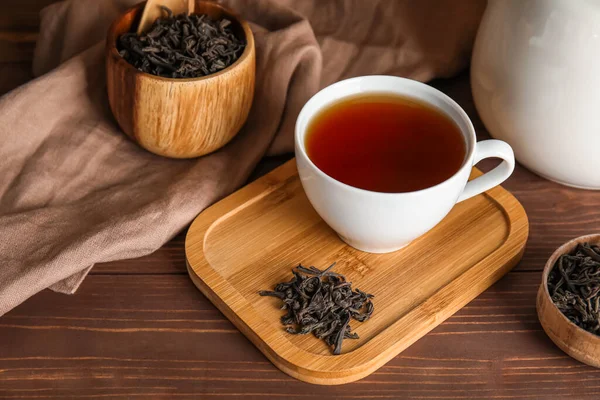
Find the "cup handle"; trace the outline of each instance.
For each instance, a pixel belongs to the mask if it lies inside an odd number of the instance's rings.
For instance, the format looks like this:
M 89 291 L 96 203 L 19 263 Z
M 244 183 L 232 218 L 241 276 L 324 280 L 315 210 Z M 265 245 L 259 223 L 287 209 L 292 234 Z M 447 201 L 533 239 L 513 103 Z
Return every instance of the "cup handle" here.
M 513 172 L 515 165 L 514 153 L 511 147 L 505 142 L 498 140 L 486 140 L 477 143 L 475 152 L 473 166 L 485 158 L 499 158 L 503 160 L 500 164 L 492 170 L 468 182 L 465 187 L 457 202 L 461 202 L 488 190 L 504 182 Z

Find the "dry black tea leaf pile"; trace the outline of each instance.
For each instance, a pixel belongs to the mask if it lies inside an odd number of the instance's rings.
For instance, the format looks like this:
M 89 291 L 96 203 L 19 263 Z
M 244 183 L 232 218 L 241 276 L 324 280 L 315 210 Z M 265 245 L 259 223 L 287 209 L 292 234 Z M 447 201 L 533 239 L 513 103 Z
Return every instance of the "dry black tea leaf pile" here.
M 242 54 L 246 45 L 245 39 L 238 38 L 233 32 L 231 20 L 226 19 L 214 20 L 206 15 L 194 15 L 180 14 L 175 16 L 167 7 L 161 6 L 167 17 L 157 19 L 148 31 L 140 36 L 135 33 L 126 33 L 120 36 L 117 45 L 120 55 L 128 62 L 141 71 L 155 75 L 171 78 L 192 78 L 210 75 L 226 68 L 234 63 Z
M 312 332 L 316 337 L 324 340 L 328 345 L 333 347 L 333 354 L 337 355 L 341 353 L 343 339 L 356 339 L 360 337 L 351 331 L 350 320 L 365 321 L 372 315 L 374 308 L 372 301 L 373 295 L 365 293 L 358 289 L 354 290 L 344 276 L 331 271 L 335 263 L 328 268 L 322 271 L 314 267 L 306 268 L 300 265 L 292 270 L 293 278 L 288 282 L 280 283 L 276 286 L 274 291 L 259 291 L 260 296 L 272 296 L 281 299 L 283 303 L 282 309 L 287 310 L 287 314 L 281 317 L 282 324 L 287 327 L 286 331 L 293 334 L 308 334 Z
M 558 259 L 549 274 L 548 281 L 548 289 L 553 301 L 562 313 L 574 323 L 589 332 L 600 335 L 600 247 L 584 243 L 577 246 L 571 253 L 562 255 Z

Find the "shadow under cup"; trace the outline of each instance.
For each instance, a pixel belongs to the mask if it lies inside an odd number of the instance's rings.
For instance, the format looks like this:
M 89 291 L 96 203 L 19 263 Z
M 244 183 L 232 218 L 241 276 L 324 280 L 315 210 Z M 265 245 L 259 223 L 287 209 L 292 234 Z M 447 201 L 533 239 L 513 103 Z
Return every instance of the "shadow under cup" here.
M 319 215 L 349 245 L 359 250 L 374 253 L 384 253 L 398 250 L 428 231 L 441 221 L 456 203 L 495 186 L 508 177 L 514 167 L 514 156 L 511 163 L 512 151 L 508 145 L 500 141 L 492 140 L 480 143 L 497 142 L 482 147 L 491 147 L 483 152 L 481 157 L 474 157 L 477 145 L 473 125 L 462 108 L 445 94 L 423 83 L 403 78 L 387 76 L 366 76 L 341 81 L 322 90 L 307 102 L 297 119 L 295 135 L 295 152 L 300 179 L 309 200 Z M 463 164 L 451 177 L 440 183 L 424 189 L 411 192 L 393 193 L 374 192 L 350 186 L 331 177 L 318 168 L 307 155 L 305 139 L 309 125 L 315 116 L 332 104 L 346 98 L 370 94 L 396 95 L 425 103 L 449 117 L 458 127 L 463 137 L 466 148 Z M 473 187 L 465 189 L 473 164 L 481 159 L 489 157 L 504 157 L 506 165 L 494 175 L 494 179 L 475 180 L 468 184 Z M 506 154 L 500 152 L 499 145 Z M 478 180 L 478 185 L 471 185 Z M 480 178 L 494 174 L 489 173 Z

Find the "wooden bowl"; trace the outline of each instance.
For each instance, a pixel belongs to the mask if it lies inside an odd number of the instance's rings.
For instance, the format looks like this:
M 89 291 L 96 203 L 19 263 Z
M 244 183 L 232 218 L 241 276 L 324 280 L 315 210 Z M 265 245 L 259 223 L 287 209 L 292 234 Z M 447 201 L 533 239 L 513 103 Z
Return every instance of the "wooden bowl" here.
M 139 71 L 120 56 L 116 48 L 117 39 L 121 34 L 135 30 L 145 3 L 141 3 L 128 10 L 113 23 L 108 33 L 106 48 L 107 85 L 110 107 L 118 123 L 125 133 L 144 148 L 159 155 L 176 158 L 190 158 L 205 155 L 222 147 L 234 137 L 246 121 L 253 99 L 255 79 L 255 53 L 254 38 L 248 23 L 238 17 L 231 11 L 215 3 L 196 0 L 196 14 L 207 14 L 213 18 L 225 17 L 231 20 L 239 35 L 244 35 L 247 43 L 245 50 L 235 63 L 222 71 L 205 77 L 184 79 L 175 79 L 156 76 Z
M 600 244 L 600 234 L 594 234 L 583 236 L 570 241 L 563 245 L 555 251 L 546 264 L 542 276 L 542 282 L 537 295 L 537 311 L 540 322 L 544 330 L 553 342 L 566 353 L 577 360 L 589 365 L 600 368 L 600 336 L 590 333 L 579 327 L 569 320 L 556 306 L 551 299 L 547 283 L 549 273 L 552 268 L 559 257 L 563 254 L 571 252 L 578 244 L 586 242 L 597 245 Z

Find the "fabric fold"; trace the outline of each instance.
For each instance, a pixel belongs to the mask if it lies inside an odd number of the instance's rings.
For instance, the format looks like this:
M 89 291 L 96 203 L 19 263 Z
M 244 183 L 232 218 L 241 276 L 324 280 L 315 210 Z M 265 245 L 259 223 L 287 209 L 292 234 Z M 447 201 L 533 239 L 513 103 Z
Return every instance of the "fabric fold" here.
M 138 0 L 70 0 L 49 6 L 41 13 L 41 30 L 33 64 L 36 79 L 0 98 L 0 255 L 0 316 L 46 287 L 65 293 L 73 293 L 94 264 L 146 255 L 153 252 L 188 225 L 206 207 L 242 186 L 263 155 L 292 152 L 294 123 L 302 106 L 320 87 L 339 79 L 362 74 L 396 74 L 423 80 L 450 75 L 465 67 L 485 0 L 411 2 L 358 0 L 335 2 L 315 0 L 235 0 L 223 1 L 252 23 L 257 49 L 257 87 L 249 119 L 235 139 L 217 153 L 193 160 L 169 160 L 144 151 L 124 136 L 111 115 L 106 94 L 103 40 L 111 20 Z

